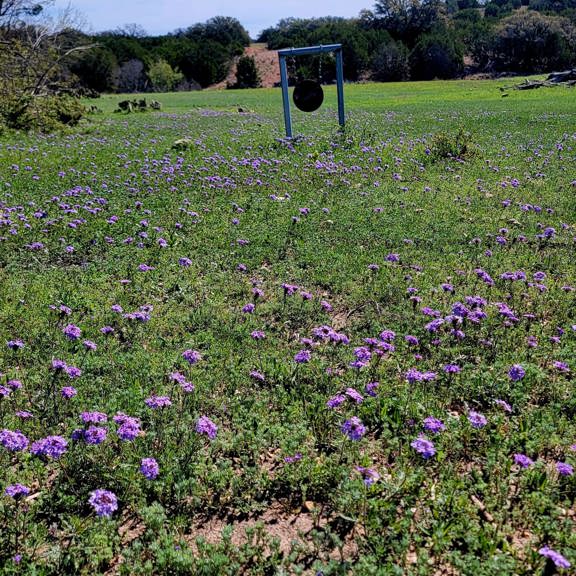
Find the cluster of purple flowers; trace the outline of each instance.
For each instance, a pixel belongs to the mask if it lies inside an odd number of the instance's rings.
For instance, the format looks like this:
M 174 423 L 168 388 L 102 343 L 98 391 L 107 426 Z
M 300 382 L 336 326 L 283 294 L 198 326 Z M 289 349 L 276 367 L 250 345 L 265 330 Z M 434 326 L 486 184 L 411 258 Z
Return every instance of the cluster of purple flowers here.
M 68 443 L 66 439 L 57 435 L 52 435 L 39 440 L 35 442 L 31 445 L 30 452 L 37 456 L 57 460 L 67 451 Z
M 6 429 L 2 429 L 4 430 L 0 430 L 0 444 L 7 450 L 11 452 L 15 452 L 24 450 L 28 447 L 29 443 L 28 439 L 21 431 L 17 430 L 14 431 Z
M 141 423 L 139 419 L 134 417 L 131 417 L 119 411 L 113 418 L 114 422 L 118 424 L 117 435 L 121 440 L 130 442 L 135 440 L 141 434 Z
M 110 517 L 118 508 L 118 503 L 116 495 L 110 491 L 102 489 L 97 489 L 90 494 L 89 503 L 91 505 L 98 516 L 103 517 Z
M 341 431 L 351 440 L 356 441 L 360 440 L 365 434 L 368 430 L 366 428 L 359 418 L 354 416 L 349 419 L 345 421 L 341 427 Z
M 187 349 L 189 350 L 185 350 L 182 354 L 182 357 L 191 365 L 193 365 L 199 362 L 202 358 L 201 353 L 195 350 Z
M 150 408 L 154 410 L 171 406 L 173 401 L 167 396 L 159 396 L 153 395 L 144 401 L 146 405 Z
M 140 471 L 144 477 L 150 480 L 156 479 L 159 474 L 159 466 L 157 462 L 154 458 L 144 458 L 141 460 Z
M 14 499 L 19 499 L 25 496 L 29 495 L 31 489 L 26 486 L 18 483 L 16 484 L 10 485 L 5 488 L 5 494 L 10 497 Z
M 216 437 L 218 429 L 217 425 L 209 418 L 206 416 L 201 416 L 198 420 L 196 424 L 196 432 L 200 434 L 206 435 L 210 440 L 214 440 Z

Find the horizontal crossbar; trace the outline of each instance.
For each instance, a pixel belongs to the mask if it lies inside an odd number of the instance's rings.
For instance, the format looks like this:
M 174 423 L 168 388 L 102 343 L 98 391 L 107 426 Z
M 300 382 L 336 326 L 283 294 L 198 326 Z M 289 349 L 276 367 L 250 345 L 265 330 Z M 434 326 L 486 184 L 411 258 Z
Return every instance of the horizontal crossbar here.
M 328 52 L 333 52 L 338 51 L 342 49 L 342 44 L 332 44 L 330 45 L 322 45 L 310 47 L 296 48 L 291 48 L 279 50 L 277 54 L 281 57 L 307 55 Z

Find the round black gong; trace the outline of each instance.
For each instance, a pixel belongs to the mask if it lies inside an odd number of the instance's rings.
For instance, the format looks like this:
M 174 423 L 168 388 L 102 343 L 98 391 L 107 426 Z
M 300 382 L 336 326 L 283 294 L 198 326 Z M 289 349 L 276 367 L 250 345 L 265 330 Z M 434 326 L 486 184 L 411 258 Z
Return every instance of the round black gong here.
M 299 110 L 306 112 L 311 112 L 317 110 L 322 105 L 324 97 L 323 91 L 320 84 L 313 80 L 307 79 L 297 83 L 294 89 L 293 96 L 294 103 Z

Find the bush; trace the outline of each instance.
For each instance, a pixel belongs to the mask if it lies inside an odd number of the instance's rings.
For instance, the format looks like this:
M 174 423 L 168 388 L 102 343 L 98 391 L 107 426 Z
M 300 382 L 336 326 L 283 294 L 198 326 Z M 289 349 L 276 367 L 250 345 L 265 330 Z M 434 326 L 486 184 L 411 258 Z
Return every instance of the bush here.
M 453 133 L 447 132 L 439 132 L 433 136 L 429 149 L 429 156 L 433 161 L 445 159 L 464 159 L 476 155 L 478 149 L 474 143 L 470 133 L 461 128 L 457 132 Z
M 76 98 L 68 96 L 44 96 L 42 97 L 32 97 L 25 99 L 4 99 L 0 104 L 0 116 L 7 127 L 19 130 L 45 132 L 53 132 L 68 126 L 76 126 L 87 111 Z
M 378 49 L 374 57 L 372 64 L 372 76 L 374 80 L 383 82 L 392 81 L 401 81 L 409 79 L 409 55 L 408 50 L 403 43 L 393 41 L 381 45 Z

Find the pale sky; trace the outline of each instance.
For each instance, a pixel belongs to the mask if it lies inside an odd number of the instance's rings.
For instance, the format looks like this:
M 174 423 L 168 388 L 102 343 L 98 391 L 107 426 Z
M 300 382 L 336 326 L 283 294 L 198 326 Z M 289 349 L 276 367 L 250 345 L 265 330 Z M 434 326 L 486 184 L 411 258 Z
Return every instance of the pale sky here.
M 205 21 L 214 16 L 231 16 L 237 18 L 253 38 L 264 29 L 275 25 L 280 19 L 288 17 L 308 18 L 326 16 L 356 17 L 362 9 L 373 9 L 374 0 L 271 0 L 267 1 L 249 0 L 56 0 L 56 6 L 63 7 L 69 4 L 83 15 L 89 26 L 89 30 L 94 32 L 114 29 L 128 23 L 138 23 L 150 34 L 164 34 L 179 28 L 185 28 L 192 24 Z

